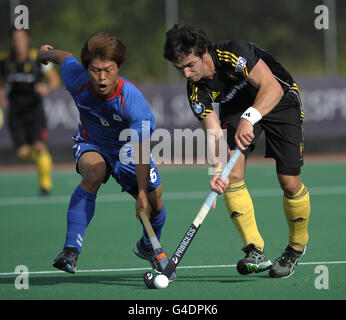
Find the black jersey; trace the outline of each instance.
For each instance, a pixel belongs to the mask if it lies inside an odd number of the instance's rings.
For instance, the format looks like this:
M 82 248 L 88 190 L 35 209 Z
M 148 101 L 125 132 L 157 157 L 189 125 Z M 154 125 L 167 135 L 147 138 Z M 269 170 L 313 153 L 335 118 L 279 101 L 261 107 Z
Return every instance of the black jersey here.
M 222 113 L 226 113 L 231 108 L 235 108 L 245 110 L 252 105 L 258 91 L 247 79 L 248 75 L 259 60 L 262 59 L 267 65 L 275 77 L 281 85 L 285 94 L 290 88 L 294 82 L 291 75 L 277 62 L 271 54 L 252 43 L 247 41 L 237 40 L 227 40 L 218 42 L 214 45 L 209 47 L 208 51 L 212 58 L 215 68 L 215 74 L 213 79 L 202 79 L 195 83 L 187 82 L 187 92 L 191 108 L 195 116 L 200 120 L 204 119 L 207 115 L 213 111 L 212 102 L 220 103 L 220 118 Z
M 36 60 L 37 50 L 31 49 L 26 61 L 18 63 L 12 55 L 0 62 L 0 75 L 7 84 L 7 88 L 9 104 L 12 111 L 20 112 L 25 111 L 40 104 L 41 100 L 41 96 L 35 91 L 35 84 L 39 82 L 43 75 L 42 67 Z

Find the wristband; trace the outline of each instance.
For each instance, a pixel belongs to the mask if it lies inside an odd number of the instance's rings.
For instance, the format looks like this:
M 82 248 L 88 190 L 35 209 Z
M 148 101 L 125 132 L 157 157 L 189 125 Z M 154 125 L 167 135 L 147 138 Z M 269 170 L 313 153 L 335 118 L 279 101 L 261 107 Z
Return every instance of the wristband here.
M 262 116 L 260 112 L 256 109 L 252 107 L 250 107 L 242 114 L 241 118 L 248 120 L 252 125 L 253 125 L 262 119 Z

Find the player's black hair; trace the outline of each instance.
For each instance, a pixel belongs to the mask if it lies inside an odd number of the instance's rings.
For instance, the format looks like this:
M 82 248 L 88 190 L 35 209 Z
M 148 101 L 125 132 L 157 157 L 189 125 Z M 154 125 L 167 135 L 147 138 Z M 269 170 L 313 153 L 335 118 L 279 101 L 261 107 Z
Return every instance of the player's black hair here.
M 194 49 L 194 53 L 201 58 L 211 44 L 211 43 L 206 34 L 199 26 L 188 23 L 178 23 L 173 26 L 166 34 L 166 41 L 164 47 L 164 52 L 163 56 L 165 58 L 173 63 L 177 62 L 180 58 L 182 54 L 189 55 Z

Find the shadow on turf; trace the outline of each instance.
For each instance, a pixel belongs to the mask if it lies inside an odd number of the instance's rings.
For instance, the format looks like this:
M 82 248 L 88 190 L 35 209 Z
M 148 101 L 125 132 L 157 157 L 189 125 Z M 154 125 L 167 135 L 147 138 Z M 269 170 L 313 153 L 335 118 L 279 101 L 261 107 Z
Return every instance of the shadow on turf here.
M 137 288 L 143 288 L 143 282 L 140 280 L 143 279 L 143 274 L 101 275 L 80 275 L 82 274 L 68 275 L 44 276 L 40 277 L 36 275 L 29 278 L 29 285 L 32 286 L 56 285 L 68 283 L 74 284 L 78 283 L 82 284 L 97 283 L 107 285 L 131 286 Z M 180 276 L 178 275 L 178 282 L 196 282 L 194 281 L 202 282 L 235 283 L 239 282 L 256 281 L 255 278 L 234 276 Z M 0 277 L 0 284 L 14 284 L 15 280 L 15 277 Z

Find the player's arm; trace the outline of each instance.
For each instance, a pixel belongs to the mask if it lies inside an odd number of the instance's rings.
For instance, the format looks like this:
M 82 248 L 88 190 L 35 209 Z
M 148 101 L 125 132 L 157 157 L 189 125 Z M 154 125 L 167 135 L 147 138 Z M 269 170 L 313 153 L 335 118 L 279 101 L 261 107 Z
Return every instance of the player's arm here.
M 230 153 L 227 143 L 219 123 L 219 120 L 214 110 L 205 118 L 201 122 L 202 127 L 207 135 L 207 144 L 209 156 L 209 160 L 213 165 L 214 172 L 213 176 L 210 181 L 210 186 L 212 190 L 219 193 L 223 193 L 229 184 L 229 179 L 224 180 L 219 177 L 228 160 Z
M 72 53 L 66 51 L 53 49 L 55 48 L 54 47 L 50 45 L 45 45 L 41 46 L 38 52 L 37 59 L 37 61 L 41 63 L 46 64 L 49 62 L 53 62 L 52 63 L 61 65 L 64 60 L 69 57 L 73 57 Z
M 6 98 L 5 89 L 5 82 L 2 76 L 0 74 L 0 107 L 4 108 L 7 107 L 8 103 Z
M 281 86 L 274 76 L 269 68 L 262 59 L 259 59 L 248 75 L 247 79 L 252 85 L 258 89 L 258 92 L 255 98 L 253 105 L 245 111 L 239 123 L 235 136 L 235 141 L 241 150 L 245 150 L 250 144 L 254 137 L 253 130 L 253 125 L 272 110 L 278 104 L 284 93 Z
M 44 73 L 44 75 L 47 80 L 47 82 L 40 82 L 35 85 L 35 89 L 39 94 L 43 96 L 47 96 L 50 92 L 54 91 L 59 88 L 61 82 L 60 77 L 58 73 L 54 67 L 52 67 Z
M 151 211 L 148 200 L 148 189 L 150 173 L 150 141 L 139 142 L 135 147 L 135 158 L 136 162 L 135 167 L 135 171 L 137 180 L 138 190 L 138 194 L 136 204 L 136 215 L 139 220 L 140 217 L 139 210 L 144 209 L 150 219 L 150 211 Z

